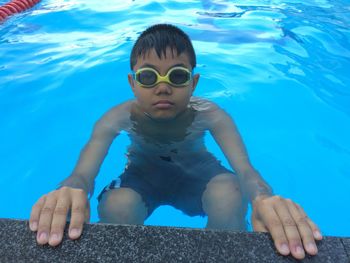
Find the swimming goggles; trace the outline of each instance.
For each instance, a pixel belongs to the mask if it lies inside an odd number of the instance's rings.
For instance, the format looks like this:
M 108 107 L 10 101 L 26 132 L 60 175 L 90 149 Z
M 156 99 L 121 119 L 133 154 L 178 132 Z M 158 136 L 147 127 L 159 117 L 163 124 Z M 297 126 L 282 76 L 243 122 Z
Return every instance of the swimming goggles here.
M 139 69 L 135 72 L 132 72 L 133 78 L 140 86 L 147 88 L 153 87 L 159 83 L 164 82 L 169 84 L 175 87 L 179 87 L 187 85 L 192 79 L 193 72 L 188 69 L 184 67 L 177 66 L 172 68 L 167 72 L 165 76 L 161 76 L 155 69 L 148 67 L 143 68 Z

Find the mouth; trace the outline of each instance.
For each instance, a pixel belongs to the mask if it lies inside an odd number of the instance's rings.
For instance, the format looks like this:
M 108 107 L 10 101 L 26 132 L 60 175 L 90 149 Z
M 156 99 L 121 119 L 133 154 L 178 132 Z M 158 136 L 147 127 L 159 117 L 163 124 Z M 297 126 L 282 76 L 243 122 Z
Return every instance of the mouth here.
M 161 100 L 156 102 L 152 105 L 155 107 L 159 109 L 168 109 L 172 107 L 173 107 L 174 103 L 170 101 L 166 100 Z

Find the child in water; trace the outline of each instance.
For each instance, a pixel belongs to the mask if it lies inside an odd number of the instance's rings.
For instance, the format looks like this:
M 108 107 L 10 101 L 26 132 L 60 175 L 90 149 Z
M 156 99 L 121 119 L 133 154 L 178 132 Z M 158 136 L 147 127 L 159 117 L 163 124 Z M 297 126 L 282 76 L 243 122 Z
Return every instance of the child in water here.
M 305 251 L 313 256 L 318 252 L 314 241 L 322 239 L 319 229 L 307 216 L 301 207 L 292 201 L 273 194 L 271 189 L 251 164 L 246 150 L 233 119 L 221 108 L 209 100 L 192 96 L 199 79 L 199 74 L 192 73 L 196 63 L 195 51 L 189 38 L 183 31 L 173 25 L 159 24 L 146 29 L 138 38 L 131 52 L 130 63 L 132 73 L 127 77 L 135 98 L 112 108 L 97 121 L 90 139 L 82 151 L 78 162 L 72 174 L 60 184 L 59 188 L 41 197 L 33 207 L 30 218 L 30 229 L 37 232 L 37 243 L 57 246 L 62 240 L 64 228 L 70 213 L 69 238 L 78 239 L 82 232 L 84 222 L 89 222 L 90 214 L 88 195 L 92 196 L 95 178 L 113 140 L 123 131 L 127 132 L 131 140 L 127 153 L 128 161 L 123 174 L 104 188 L 99 197 L 98 211 L 101 222 L 127 224 L 143 224 L 156 208 L 162 205 L 171 205 L 191 216 L 199 215 L 208 217 L 207 228 L 215 229 L 246 230 L 245 219 L 248 201 L 252 204 L 252 223 L 254 231 L 270 232 L 278 251 L 283 255 L 291 254 L 296 258 L 301 259 L 305 257 Z M 204 146 L 205 131 L 209 131 L 224 153 L 233 170 L 226 169 Z

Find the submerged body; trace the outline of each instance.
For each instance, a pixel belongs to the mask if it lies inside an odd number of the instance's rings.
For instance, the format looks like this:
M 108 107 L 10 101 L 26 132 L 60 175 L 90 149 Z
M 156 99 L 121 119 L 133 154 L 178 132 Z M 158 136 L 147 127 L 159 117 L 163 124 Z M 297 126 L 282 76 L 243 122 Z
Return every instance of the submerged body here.
M 121 131 L 127 131 L 132 142 L 128 150 L 128 163 L 118 182 L 114 181 L 102 191 L 98 208 L 101 222 L 136 224 L 142 224 L 155 208 L 162 204 L 171 204 L 189 215 L 208 215 L 207 228 L 241 230 L 245 228 L 246 200 L 252 204 L 252 224 L 255 231 L 270 232 L 279 252 L 284 255 L 290 254 L 299 259 L 306 257 L 304 249 L 312 256 L 318 252 L 314 241 L 322 239 L 319 229 L 307 216 L 301 207 L 292 201 L 273 194 L 269 186 L 251 164 L 242 139 L 232 118 L 212 102 L 194 97 L 193 93 L 199 80 L 199 74 L 192 74 L 196 64 L 195 53 L 189 37 L 182 31 L 174 26 L 161 24 L 149 28 L 142 33 L 133 47 L 130 58 L 130 66 L 132 73 L 127 77 L 135 99 L 116 106 L 106 113 L 95 125 L 90 139 L 81 152 L 79 160 L 71 175 L 61 183 L 59 189 L 42 196 L 33 207 L 30 220 L 30 229 L 37 232 L 37 243 L 56 246 L 62 241 L 64 228 L 69 211 L 71 211 L 69 234 L 70 238 L 75 239 L 81 236 L 84 221 L 89 222 L 90 212 L 88 194 L 93 195 L 95 178 L 111 144 Z M 206 130 L 210 132 L 231 166 L 232 171 L 225 168 L 207 151 L 203 141 Z
M 239 184 L 235 174 L 221 165 L 219 161 L 208 151 L 204 143 L 204 137 L 206 132 L 211 130 L 222 114 L 222 110 L 212 102 L 192 96 L 187 108 L 171 121 L 157 121 L 140 109 L 135 101 L 129 101 L 111 110 L 110 114 L 124 117 L 113 123 L 109 122 L 103 124 L 113 130 L 119 129 L 127 132 L 131 142 L 127 152 L 128 162 L 120 179 L 115 180 L 104 189 L 98 198 L 100 202 L 104 194 L 112 189 L 125 188 L 130 188 L 140 195 L 147 210 L 147 218 L 160 205 L 171 205 L 191 216 L 199 215 L 203 216 L 207 215 L 202 206 L 202 196 L 210 180 L 215 176 L 222 175 L 230 176 L 237 190 L 236 205 L 230 205 L 240 207 L 240 230 L 244 229 L 244 217 L 247 204 L 241 196 Z M 108 220 L 106 213 L 102 213 L 102 221 Z M 169 108 L 162 108 L 163 111 Z

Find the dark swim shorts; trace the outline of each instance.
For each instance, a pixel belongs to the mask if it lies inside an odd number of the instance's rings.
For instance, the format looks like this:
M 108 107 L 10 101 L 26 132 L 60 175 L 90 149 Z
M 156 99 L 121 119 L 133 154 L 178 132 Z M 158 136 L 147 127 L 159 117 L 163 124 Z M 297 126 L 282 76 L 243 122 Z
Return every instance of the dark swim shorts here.
M 158 156 L 157 161 L 153 159 L 140 161 L 129 160 L 122 175 L 104 188 L 98 197 L 99 203 L 103 194 L 109 190 L 124 187 L 130 188 L 139 193 L 148 209 L 148 218 L 157 207 L 164 205 L 170 205 L 182 211 L 189 216 L 194 216 L 198 215 L 202 216 L 206 215 L 202 207 L 202 203 L 201 198 L 208 182 L 217 175 L 224 173 L 234 173 L 221 165 L 219 161 L 209 152 L 202 152 L 187 158 L 181 162 L 175 161 L 169 156 Z

